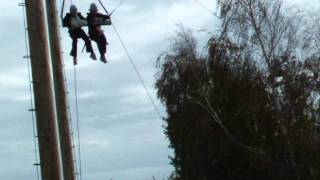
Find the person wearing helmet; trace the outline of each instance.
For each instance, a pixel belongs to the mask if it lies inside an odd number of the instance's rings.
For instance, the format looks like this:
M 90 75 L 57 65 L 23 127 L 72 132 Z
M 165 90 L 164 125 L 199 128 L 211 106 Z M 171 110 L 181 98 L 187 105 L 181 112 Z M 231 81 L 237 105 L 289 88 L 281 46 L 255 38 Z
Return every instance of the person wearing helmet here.
M 71 56 L 73 56 L 73 61 L 75 66 L 77 63 L 77 43 L 79 38 L 83 39 L 85 43 L 86 49 L 87 52 L 90 53 L 90 57 L 94 60 L 96 60 L 96 56 L 92 48 L 91 42 L 89 38 L 86 33 L 85 33 L 81 27 L 87 24 L 86 20 L 77 9 L 76 5 L 71 5 L 70 8 L 70 13 L 67 13 L 65 17 L 63 19 L 63 27 L 67 27 L 69 30 L 70 37 L 72 38 L 72 49 L 70 53 Z
M 88 27 L 89 31 L 89 35 L 90 39 L 94 41 L 97 45 L 101 56 L 100 55 L 100 60 L 105 63 L 107 63 L 107 61 L 105 55 L 107 51 L 107 47 L 108 43 L 103 31 L 101 28 L 101 24 L 97 23 L 97 19 L 101 21 L 108 20 L 110 20 L 110 16 L 109 15 L 105 15 L 98 12 L 98 9 L 95 3 L 92 3 L 90 6 L 89 12 L 87 16 Z

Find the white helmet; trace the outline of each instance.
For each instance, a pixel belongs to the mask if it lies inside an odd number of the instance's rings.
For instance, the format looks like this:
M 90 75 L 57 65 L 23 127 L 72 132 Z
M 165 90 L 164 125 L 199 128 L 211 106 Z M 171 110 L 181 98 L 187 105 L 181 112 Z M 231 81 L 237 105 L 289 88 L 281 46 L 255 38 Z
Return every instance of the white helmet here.
M 77 11 L 77 7 L 75 5 L 71 5 L 70 8 L 70 13 L 76 13 Z
M 98 10 L 98 8 L 96 4 L 94 3 L 92 3 L 91 2 L 89 11 L 92 12 L 97 12 Z

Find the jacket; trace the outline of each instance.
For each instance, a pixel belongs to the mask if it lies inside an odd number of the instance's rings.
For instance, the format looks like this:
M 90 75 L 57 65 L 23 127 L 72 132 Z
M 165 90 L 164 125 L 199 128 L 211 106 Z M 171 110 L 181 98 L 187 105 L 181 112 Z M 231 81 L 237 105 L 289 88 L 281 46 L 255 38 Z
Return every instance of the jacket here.
M 64 27 L 66 27 L 70 29 L 75 29 L 75 27 L 73 27 L 71 22 L 72 18 L 72 17 L 71 13 L 67 13 L 65 17 L 63 18 L 62 25 Z M 80 12 L 78 12 L 77 15 L 81 20 L 86 21 L 86 19 L 82 16 Z M 82 27 L 78 27 L 76 28 L 80 28 Z
M 94 22 L 96 22 L 96 18 L 101 18 L 102 20 L 103 21 L 107 19 L 110 19 L 110 16 L 109 15 L 105 15 L 100 13 L 88 13 L 86 18 L 88 23 L 89 34 L 95 36 L 93 35 L 97 35 L 101 33 L 102 32 L 101 27 L 101 25 L 98 25 Z

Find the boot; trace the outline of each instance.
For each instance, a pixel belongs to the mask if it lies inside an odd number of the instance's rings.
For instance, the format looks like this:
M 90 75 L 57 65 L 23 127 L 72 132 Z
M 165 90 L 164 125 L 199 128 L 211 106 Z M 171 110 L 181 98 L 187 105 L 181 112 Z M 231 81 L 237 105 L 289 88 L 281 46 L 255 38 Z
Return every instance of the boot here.
M 103 54 L 100 58 L 100 61 L 104 62 L 102 63 L 107 63 L 107 61 L 104 55 Z
M 97 58 L 95 54 L 93 52 L 92 54 L 91 52 L 90 57 L 92 60 L 97 60 Z

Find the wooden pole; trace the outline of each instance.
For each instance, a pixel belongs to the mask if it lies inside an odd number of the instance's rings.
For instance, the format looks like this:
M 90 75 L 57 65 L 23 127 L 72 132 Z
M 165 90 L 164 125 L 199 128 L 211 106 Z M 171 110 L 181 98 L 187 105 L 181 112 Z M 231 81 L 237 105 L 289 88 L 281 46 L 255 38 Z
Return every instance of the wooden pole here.
M 60 145 L 61 157 L 62 161 L 62 165 L 64 180 L 75 180 L 75 166 L 74 161 L 72 140 L 71 136 L 70 121 L 70 115 L 68 112 L 68 102 L 66 93 L 65 76 L 63 68 L 63 61 L 61 49 L 60 37 L 59 24 L 58 20 L 56 0 L 46 0 L 47 17 L 49 37 L 51 55 L 52 63 L 53 74 L 55 94 L 56 106 L 58 125 L 59 129 Z
M 45 22 L 45 14 L 43 0 L 26 0 L 26 10 L 28 29 L 29 42 L 30 46 L 31 63 L 32 71 L 35 106 L 37 124 L 37 128 L 39 147 L 40 161 L 42 180 L 62 180 L 61 173 L 61 168 L 59 152 L 56 122 L 56 118 L 54 108 L 54 103 L 51 71 L 50 67 L 49 48 L 48 50 L 47 36 Z

